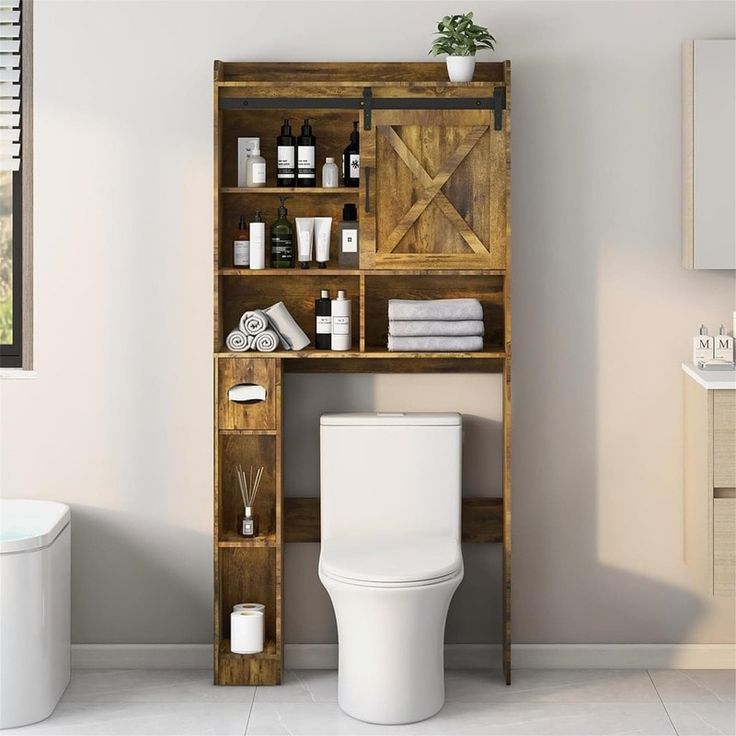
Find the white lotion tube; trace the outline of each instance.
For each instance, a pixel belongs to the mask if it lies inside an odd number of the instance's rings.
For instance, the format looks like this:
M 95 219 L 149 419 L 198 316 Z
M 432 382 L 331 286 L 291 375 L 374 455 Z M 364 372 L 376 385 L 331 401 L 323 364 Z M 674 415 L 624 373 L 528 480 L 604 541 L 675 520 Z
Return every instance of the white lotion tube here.
M 314 217 L 314 237 L 316 249 L 316 259 L 318 263 L 318 268 L 325 268 L 330 257 L 330 246 L 332 219 L 331 217 Z
M 298 259 L 301 268 L 309 268 L 309 263 L 312 259 L 313 243 L 314 217 L 304 218 L 297 217 L 295 220 L 297 232 L 298 254 Z
M 253 654 L 263 651 L 264 641 L 264 611 L 252 610 L 238 610 L 232 612 L 230 616 L 231 630 L 230 648 L 233 653 L 244 654 Z

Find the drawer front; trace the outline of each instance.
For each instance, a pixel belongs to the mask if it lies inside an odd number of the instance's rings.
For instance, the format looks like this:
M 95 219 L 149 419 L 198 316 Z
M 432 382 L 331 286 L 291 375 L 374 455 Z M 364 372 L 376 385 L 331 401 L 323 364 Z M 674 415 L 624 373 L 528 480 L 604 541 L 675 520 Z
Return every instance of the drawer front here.
M 713 527 L 713 565 L 714 595 L 736 595 L 736 498 L 714 498 Z
M 715 488 L 731 488 L 736 487 L 736 390 L 715 390 L 713 400 L 713 467 L 714 479 L 713 483 Z
M 238 358 L 222 358 L 217 360 L 218 382 L 218 426 L 220 430 L 276 430 L 276 360 L 270 359 Z M 245 401 L 231 399 L 228 394 L 232 388 L 249 384 L 255 387 L 262 387 L 265 391 L 265 398 Z

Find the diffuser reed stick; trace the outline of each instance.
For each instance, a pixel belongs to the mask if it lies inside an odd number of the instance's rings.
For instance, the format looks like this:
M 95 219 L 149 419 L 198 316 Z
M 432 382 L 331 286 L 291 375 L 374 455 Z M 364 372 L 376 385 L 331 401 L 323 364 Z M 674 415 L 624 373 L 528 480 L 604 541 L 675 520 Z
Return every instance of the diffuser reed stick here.
M 257 469 L 254 475 L 254 469 L 251 465 L 247 474 L 239 464 L 236 468 L 242 499 L 245 508 L 252 507 L 258 492 L 264 468 L 263 466 Z

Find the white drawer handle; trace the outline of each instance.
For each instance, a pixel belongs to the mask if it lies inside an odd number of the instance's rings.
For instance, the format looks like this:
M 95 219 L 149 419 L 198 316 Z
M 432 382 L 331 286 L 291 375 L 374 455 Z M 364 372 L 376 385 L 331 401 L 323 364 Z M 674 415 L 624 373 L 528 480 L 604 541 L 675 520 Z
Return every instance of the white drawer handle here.
M 228 399 L 232 402 L 242 404 L 248 404 L 257 403 L 265 400 L 267 396 L 266 388 L 260 385 L 247 383 L 245 384 L 239 384 L 232 387 L 228 390 Z

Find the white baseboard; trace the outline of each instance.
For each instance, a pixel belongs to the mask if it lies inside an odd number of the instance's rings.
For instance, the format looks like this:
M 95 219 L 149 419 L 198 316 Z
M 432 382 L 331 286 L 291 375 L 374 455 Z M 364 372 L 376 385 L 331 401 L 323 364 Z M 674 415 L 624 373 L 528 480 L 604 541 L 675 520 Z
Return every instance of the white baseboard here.
M 601 668 L 651 669 L 736 669 L 736 644 L 632 644 L 516 644 L 512 650 L 512 668 L 546 669 Z M 177 669 L 210 668 L 212 664 L 212 647 L 208 644 L 155 645 L 87 644 L 74 644 L 72 648 L 72 665 L 76 668 L 108 668 Z M 451 669 L 492 669 L 500 666 L 500 646 L 488 644 L 450 644 L 445 647 L 445 665 Z M 337 667 L 337 644 L 286 644 L 285 649 L 285 666 L 290 669 L 333 669 Z

